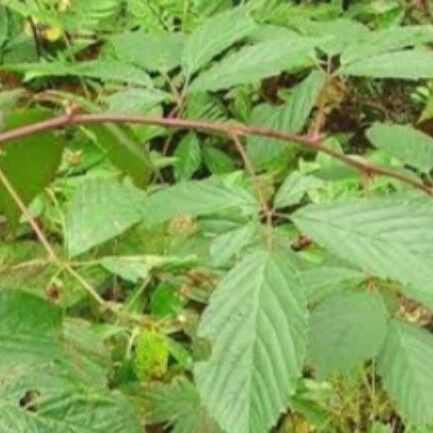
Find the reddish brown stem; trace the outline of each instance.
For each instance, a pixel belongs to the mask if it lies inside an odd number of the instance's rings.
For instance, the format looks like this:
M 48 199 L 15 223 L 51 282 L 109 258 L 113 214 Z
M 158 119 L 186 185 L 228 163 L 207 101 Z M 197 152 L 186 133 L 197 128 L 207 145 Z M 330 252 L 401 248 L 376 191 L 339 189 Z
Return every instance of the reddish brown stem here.
M 301 135 L 241 124 L 217 123 L 207 121 L 157 117 L 111 113 L 90 114 L 70 113 L 61 116 L 9 130 L 0 134 L 0 144 L 40 132 L 73 125 L 106 123 L 129 124 L 148 124 L 181 129 L 188 129 L 219 133 L 231 138 L 235 136 L 260 136 L 298 144 L 307 149 L 324 153 L 370 176 L 382 176 L 393 178 L 423 191 L 433 197 L 433 188 L 425 184 L 418 178 L 390 168 L 373 164 L 362 158 L 344 154 L 323 144 L 325 137 L 314 135 Z

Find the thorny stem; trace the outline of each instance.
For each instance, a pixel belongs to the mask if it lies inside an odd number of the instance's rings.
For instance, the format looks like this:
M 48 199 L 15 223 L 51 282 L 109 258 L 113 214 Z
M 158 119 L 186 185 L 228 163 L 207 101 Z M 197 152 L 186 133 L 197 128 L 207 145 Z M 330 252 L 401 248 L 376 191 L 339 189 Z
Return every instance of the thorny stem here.
M 379 165 L 373 164 L 361 157 L 348 155 L 338 150 L 333 149 L 323 144 L 325 137 L 314 135 L 301 135 L 241 124 L 217 123 L 199 120 L 192 120 L 111 113 L 85 114 L 72 112 L 61 116 L 9 130 L 0 134 L 0 144 L 40 132 L 73 125 L 106 123 L 133 124 L 150 124 L 174 128 L 198 130 L 224 134 L 229 137 L 260 136 L 298 144 L 307 149 L 324 153 L 348 165 L 369 176 L 384 176 L 398 180 L 424 192 L 433 197 L 433 187 L 427 185 L 421 180 L 408 174 Z

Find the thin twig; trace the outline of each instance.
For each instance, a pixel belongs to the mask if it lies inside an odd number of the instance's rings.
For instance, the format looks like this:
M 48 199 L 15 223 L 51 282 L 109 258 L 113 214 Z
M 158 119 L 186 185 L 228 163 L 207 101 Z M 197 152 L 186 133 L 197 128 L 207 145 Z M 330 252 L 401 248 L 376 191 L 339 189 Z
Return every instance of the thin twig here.
M 34 231 L 39 241 L 47 252 L 49 261 L 55 263 L 59 268 L 64 269 L 80 283 L 98 304 L 103 305 L 106 303 L 90 284 L 69 265 L 64 263 L 58 256 L 50 244 L 43 231 L 35 219 L 6 175 L 0 167 L 0 181 L 3 185 L 10 196 L 20 210 L 22 214 Z
M 271 249 L 272 247 L 272 212 L 263 193 L 263 191 L 256 173 L 256 170 L 253 164 L 243 146 L 238 136 L 234 134 L 231 137 L 237 151 L 241 157 L 246 170 L 250 177 L 257 194 L 263 214 L 265 215 L 267 229 L 266 240 L 268 248 Z
M 324 153 L 354 168 L 370 177 L 375 175 L 393 178 L 433 196 L 433 187 L 426 185 L 422 180 L 402 172 L 387 167 L 374 164 L 358 156 L 347 155 L 340 151 L 329 147 L 324 144 L 325 136 L 319 136 L 301 135 L 241 124 L 235 124 L 217 123 L 199 120 L 192 120 L 111 113 L 88 114 L 72 113 L 6 131 L 0 134 L 0 144 L 19 138 L 31 135 L 40 132 L 73 125 L 107 123 L 130 124 L 150 124 L 173 128 L 199 130 L 223 134 L 229 137 L 260 136 L 298 144 L 307 149 Z
M 48 260 L 53 262 L 57 262 L 59 260 L 54 250 L 51 246 L 49 242 L 38 223 L 36 221 L 29 210 L 22 200 L 19 194 L 9 180 L 4 172 L 0 167 L 0 181 L 19 209 L 24 217 L 28 222 L 32 228 L 48 255 Z

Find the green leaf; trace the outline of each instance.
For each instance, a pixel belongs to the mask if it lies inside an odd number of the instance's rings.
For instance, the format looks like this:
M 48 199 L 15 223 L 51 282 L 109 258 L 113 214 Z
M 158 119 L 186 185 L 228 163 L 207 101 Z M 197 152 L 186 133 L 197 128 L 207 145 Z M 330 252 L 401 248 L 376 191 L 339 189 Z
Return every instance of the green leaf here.
M 341 55 L 341 63 L 344 65 L 360 59 L 365 59 L 375 55 L 397 50 L 411 46 L 427 43 L 433 41 L 433 26 L 429 25 L 413 25 L 409 26 L 396 26 L 378 30 L 367 34 L 355 42 L 348 45 Z
M 401 161 L 401 162 L 414 167 L 425 173 L 429 172 L 433 166 L 433 139 L 429 136 L 409 126 L 391 124 L 375 123 L 367 132 L 368 139 L 378 148 L 383 150 Z
M 376 78 L 391 78 L 413 80 L 428 79 L 433 77 L 433 56 L 430 50 L 416 49 L 411 50 L 405 50 L 382 54 L 359 60 L 342 66 L 339 70 L 339 74 L 343 75 Z
M 304 81 L 294 88 L 290 99 L 286 104 L 279 106 L 274 106 L 267 104 L 258 105 L 253 111 L 251 120 L 251 124 L 285 132 L 299 133 L 302 130 L 315 104 L 319 94 L 325 83 L 326 77 L 322 71 L 317 70 L 312 72 Z M 267 168 L 277 161 L 278 163 L 287 160 L 287 156 L 291 154 L 289 145 L 279 140 L 261 137 L 248 137 L 247 142 L 247 147 L 248 153 L 255 167 L 259 169 Z
M 210 252 L 213 264 L 216 266 L 227 264 L 227 262 L 235 256 L 240 254 L 243 249 L 255 241 L 258 237 L 260 226 L 253 222 L 246 225 L 223 234 L 214 239 L 211 245 Z
M 315 20 L 308 17 L 308 19 L 295 19 L 293 24 L 298 31 L 302 34 L 318 38 L 318 47 L 323 51 L 332 57 L 338 54 L 346 48 L 349 42 L 355 43 L 365 37 L 370 33 L 368 27 L 357 21 L 344 18 L 328 20 Z
M 150 417 L 152 423 L 165 423 L 167 427 L 173 427 L 172 433 L 220 433 L 221 431 L 215 421 L 210 418 L 206 409 L 202 404 L 195 385 L 183 377 L 175 378 L 169 385 L 159 384 L 147 392 L 147 396 L 151 403 L 151 410 Z
M 11 141 L 2 146 L 0 156 L 0 167 L 25 204 L 29 204 L 54 178 L 61 161 L 64 145 L 64 141 L 53 132 L 45 132 Z M 10 129 L 46 119 L 48 113 L 37 109 L 31 110 L 27 109 L 16 111 L 6 118 L 6 129 Z M 0 213 L 4 213 L 12 226 L 18 223 L 21 212 L 17 205 L 3 185 L 0 184 Z
M 330 264 L 322 264 L 306 270 L 302 272 L 302 280 L 305 287 L 308 300 L 312 303 L 316 303 L 321 301 L 330 296 L 358 286 L 365 280 L 366 275 L 361 271 L 347 267 Z
M 361 292 L 333 296 L 317 306 L 312 312 L 310 322 L 309 346 L 311 359 L 320 377 L 325 377 L 332 374 L 346 372 L 360 363 L 376 356 L 385 338 L 387 322 L 386 311 L 381 299 L 377 295 Z
M 402 289 L 406 295 L 424 303 L 429 306 L 433 306 L 433 274 L 431 264 L 433 237 L 433 202 L 429 197 L 419 196 L 395 195 L 394 197 L 370 199 L 358 199 L 342 201 L 325 205 L 310 205 L 296 212 L 292 218 L 299 229 L 342 260 L 355 266 L 371 275 L 385 279 L 390 278 L 403 284 Z
M 290 174 L 285 180 L 277 192 L 274 199 L 274 208 L 276 209 L 294 205 L 300 202 L 306 193 L 319 188 L 324 184 L 321 180 L 313 176 L 303 175 L 296 171 Z
M 119 60 L 129 62 L 137 65 L 149 71 L 169 71 L 180 65 L 182 52 L 184 43 L 184 35 L 180 33 L 149 33 L 141 31 L 137 31 L 114 36 L 110 40 L 115 50 L 115 52 Z
M 37 398 L 35 406 L 37 410 L 32 410 L 33 405 L 29 403 L 30 409 L 21 407 L 16 403 L 6 402 L 0 398 L 0 430 L 5 433 L 14 432 L 50 433 L 68 432 L 81 433 L 122 433 L 126 431 L 130 433 L 142 433 L 142 429 L 132 406 L 121 395 L 98 393 L 91 389 L 83 389 L 72 392 L 67 391 L 52 397 L 50 401 L 39 402 Z
M 232 157 L 226 153 L 219 149 L 214 147 L 207 146 L 202 149 L 203 159 L 204 164 L 211 173 L 216 175 L 221 174 L 228 173 L 235 170 L 235 163 Z
M 148 197 L 142 210 L 143 217 L 145 222 L 150 225 L 162 223 L 167 221 L 174 217 L 182 215 L 197 216 L 223 212 L 236 209 L 241 211 L 244 214 L 251 215 L 256 213 L 258 209 L 257 201 L 253 194 L 238 183 L 236 178 L 231 175 L 225 177 L 217 178 L 217 177 L 199 181 L 194 181 L 182 182 L 170 187 L 157 192 Z
M 129 89 L 117 92 L 111 95 L 106 99 L 109 106 L 108 109 L 111 112 L 127 114 L 142 114 L 164 102 L 171 102 L 173 97 L 169 94 L 156 89 Z
M 419 425 L 429 424 L 433 422 L 433 407 L 431 403 L 433 399 L 433 377 L 431 373 L 433 366 L 433 336 L 425 330 L 398 320 L 394 320 L 390 323 L 386 340 L 378 359 L 378 370 L 386 390 L 395 402 L 398 409 L 409 422 Z
M 80 182 L 69 204 L 68 209 L 65 228 L 65 234 L 68 253 L 72 258 L 90 249 L 119 235 L 138 222 L 143 218 L 142 208 L 146 196 L 143 192 L 126 183 L 121 183 L 111 178 L 89 178 Z
M 124 173 L 130 176 L 136 186 L 140 187 L 144 187 L 148 185 L 153 170 L 153 166 L 148 153 L 144 148 L 139 145 L 130 131 L 114 124 L 106 124 L 102 125 L 95 125 L 88 128 L 94 135 L 99 146 L 106 152 L 107 156 L 114 166 L 118 168 Z
M 191 34 L 186 41 L 182 57 L 182 66 L 186 77 L 189 77 L 208 63 L 217 55 L 233 45 L 236 42 L 242 39 L 255 29 L 255 24 L 241 9 L 235 8 L 212 17 L 208 19 Z
M 165 256 L 143 255 L 141 256 L 115 256 L 105 257 L 100 260 L 101 265 L 110 272 L 119 276 L 128 281 L 136 283 L 140 280 L 147 279 L 150 275 L 151 271 L 155 269 L 168 269 L 170 270 L 189 266 L 195 264 L 196 260 L 195 256 L 178 257 L 174 256 Z
M 177 160 L 174 166 L 174 175 L 177 180 L 189 180 L 200 167 L 201 163 L 201 151 L 199 139 L 195 133 L 191 132 L 182 138 L 182 139 L 178 144 L 174 153 Z
M 269 76 L 276 75 L 285 70 L 294 70 L 304 68 L 313 64 L 314 60 L 313 42 L 309 39 L 298 38 L 293 41 L 281 40 L 274 40 L 243 48 L 239 51 L 231 54 L 208 70 L 202 73 L 192 84 L 189 90 L 192 92 L 207 91 L 215 91 L 232 87 L 241 84 L 255 83 L 260 80 Z
M 0 431 L 5 432 L 57 433 L 62 430 L 80 433 L 124 432 L 138 433 L 142 431 L 134 409 L 122 396 L 110 393 L 106 387 L 106 370 L 95 364 L 94 353 L 83 341 L 82 337 L 76 336 L 73 339 L 63 330 L 60 309 L 37 297 L 16 291 L 0 291 L 0 356 L 2 360 L 0 367 Z M 82 328 L 75 328 L 75 332 L 85 332 Z
M 9 29 L 9 19 L 8 14 L 4 6 L 0 6 L 0 58 L 1 60 L 3 46 L 8 39 Z
M 55 76 L 70 76 L 85 77 L 105 81 L 122 82 L 132 84 L 149 88 L 153 87 L 152 79 L 142 70 L 134 65 L 123 62 L 111 60 L 98 60 L 75 63 L 67 63 L 58 61 L 46 63 L 27 63 L 4 65 L 5 68 L 13 71 L 25 73 L 25 81 L 30 81 L 36 78 Z
M 198 363 L 195 369 L 195 376 L 199 390 L 204 402 L 223 430 L 240 433 L 266 433 L 277 421 L 280 414 L 288 404 L 290 395 L 294 393 L 297 380 L 301 373 L 305 353 L 307 322 L 306 304 L 296 271 L 286 252 L 270 253 L 259 251 L 249 255 L 226 275 L 213 294 L 199 326 L 199 336 L 211 340 L 212 352 L 208 361 Z

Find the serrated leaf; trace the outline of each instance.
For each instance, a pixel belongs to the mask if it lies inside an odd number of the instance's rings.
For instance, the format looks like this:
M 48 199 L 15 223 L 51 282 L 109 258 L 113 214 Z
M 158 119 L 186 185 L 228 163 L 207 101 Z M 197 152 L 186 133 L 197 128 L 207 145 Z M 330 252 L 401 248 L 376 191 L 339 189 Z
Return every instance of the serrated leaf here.
M 206 409 L 202 404 L 195 385 L 183 377 L 180 377 L 173 380 L 170 384 L 166 385 L 161 384 L 149 390 L 147 394 L 152 406 L 150 417 L 152 422 L 157 423 L 164 423 L 168 426 L 173 426 L 172 433 L 220 433 L 221 431 L 215 421 L 210 418 Z
M 356 287 L 361 284 L 366 277 L 366 275 L 361 271 L 347 267 L 328 264 L 327 263 L 302 272 L 302 279 L 309 302 L 316 303 L 321 301 L 330 296 Z
M 106 100 L 108 104 L 108 110 L 111 112 L 129 114 L 141 114 L 145 113 L 156 106 L 164 102 L 172 102 L 172 96 L 162 91 L 154 89 L 129 89 L 117 92 L 109 96 Z
M 189 89 L 191 92 L 210 91 L 215 91 L 232 87 L 241 84 L 254 83 L 262 79 L 279 73 L 286 70 L 292 70 L 306 67 L 312 65 L 314 58 L 313 42 L 309 39 L 298 38 L 293 41 L 281 40 L 274 40 L 243 48 L 239 51 L 229 55 L 220 62 L 201 74 L 191 85 Z
M 389 78 L 413 80 L 428 79 L 433 77 L 433 55 L 430 50 L 416 49 L 411 50 L 405 50 L 382 54 L 359 60 L 352 62 L 341 67 L 338 72 L 342 75 L 376 78 Z
M 137 31 L 114 36 L 110 40 L 114 47 L 117 57 L 122 61 L 126 61 L 140 66 L 149 71 L 169 71 L 180 65 L 182 52 L 184 43 L 184 35 L 180 33 L 149 33 L 141 31 Z
M 65 228 L 65 234 L 68 253 L 72 258 L 92 248 L 117 236 L 138 222 L 143 218 L 142 210 L 145 194 L 131 185 L 119 182 L 115 179 L 109 178 L 90 178 L 80 182 L 69 204 L 68 209 Z
M 200 26 L 187 38 L 182 55 L 182 66 L 186 77 L 189 77 L 208 63 L 216 56 L 231 46 L 236 42 L 242 39 L 255 29 L 255 24 L 241 9 L 235 8 L 212 17 L 207 20 Z
M 338 54 L 345 49 L 349 41 L 355 43 L 365 37 L 370 33 L 367 26 L 358 21 L 344 18 L 340 18 L 329 20 L 317 20 L 309 18 L 295 18 L 293 24 L 294 26 L 301 34 L 319 38 L 318 41 L 318 47 L 332 57 Z
M 289 101 L 283 105 L 279 106 L 274 106 L 267 104 L 258 105 L 253 111 L 250 123 L 254 125 L 265 127 L 275 130 L 297 133 L 301 131 L 305 124 L 316 101 L 320 91 L 325 83 L 326 77 L 324 73 L 318 70 L 311 73 L 304 81 L 294 88 L 293 92 Z M 290 149 L 287 143 L 283 143 L 279 140 L 261 137 L 248 137 L 247 142 L 247 147 L 248 153 L 256 168 L 261 169 L 269 167 L 273 163 L 287 160 L 286 155 L 290 156 Z
M 40 402 L 36 399 L 36 411 L 12 403 L 4 402 L 0 397 L 0 430 L 5 433 L 25 433 L 29 432 L 36 433 L 57 433 L 61 431 L 79 433 L 122 433 L 127 429 L 128 433 L 142 433 L 142 429 L 130 404 L 120 395 L 99 394 L 93 390 L 78 390 L 74 393 L 67 391 L 62 394 L 54 396 L 50 401 Z
M 371 275 L 386 279 L 389 278 L 403 283 L 402 289 L 406 295 L 424 303 L 429 306 L 433 306 L 433 274 L 431 264 L 433 253 L 432 243 L 433 223 L 433 202 L 429 197 L 396 195 L 394 197 L 370 199 L 358 199 L 342 201 L 325 205 L 311 205 L 300 210 L 292 216 L 294 222 L 302 232 L 310 236 L 317 242 L 344 261 L 353 265 Z
M 174 174 L 177 180 L 187 180 L 191 178 L 196 171 L 200 168 L 201 162 L 201 149 L 199 140 L 196 134 L 191 132 L 182 138 L 182 139 L 178 144 L 174 153 L 177 160 L 174 166 Z
M 230 176 L 218 178 L 209 178 L 205 180 L 182 182 L 157 192 L 148 197 L 142 210 L 143 217 L 145 222 L 150 225 L 158 224 L 169 220 L 174 217 L 182 215 L 197 216 L 222 212 L 235 209 L 239 210 L 244 214 L 250 215 L 257 212 L 258 206 L 257 201 L 253 194 L 247 189 L 235 182 L 233 184 Z
M 204 164 L 211 173 L 216 175 L 221 174 L 228 173 L 235 170 L 235 163 L 232 157 L 226 153 L 219 149 L 214 147 L 207 146 L 202 149 L 203 159 Z
M 353 43 L 350 43 L 343 51 L 341 55 L 341 63 L 344 65 L 359 59 L 365 59 L 375 55 L 416 45 L 423 44 L 433 41 L 433 26 L 429 25 L 413 25 L 409 26 L 396 26 L 383 29 L 368 33 Z
M 110 272 L 117 275 L 126 280 L 135 283 L 142 279 L 147 279 L 150 275 L 151 271 L 155 269 L 173 269 L 191 266 L 197 261 L 195 256 L 178 257 L 174 256 L 164 256 L 144 255 L 142 256 L 113 256 L 105 257 L 100 260 L 101 265 Z
M 114 124 L 106 124 L 104 125 L 95 125 L 87 128 L 95 135 L 97 143 L 106 153 L 108 158 L 112 163 L 115 166 L 130 177 L 138 187 L 143 187 L 147 186 L 153 170 L 153 166 L 149 155 L 138 143 L 130 131 Z
M 153 83 L 150 77 L 142 70 L 134 65 L 123 62 L 112 60 L 103 60 L 99 59 L 90 61 L 69 64 L 64 62 L 58 61 L 46 63 L 28 63 L 4 65 L 3 67 L 17 72 L 21 72 L 25 74 L 25 81 L 30 81 L 36 78 L 55 76 L 74 76 L 91 78 L 106 81 L 120 82 L 132 84 L 149 88 L 153 87 Z
M 409 422 L 419 425 L 429 424 L 433 422 L 433 407 L 431 403 L 433 399 L 433 377 L 431 373 L 433 356 L 433 337 L 428 331 L 395 319 L 390 323 L 386 340 L 378 359 L 378 370 L 386 390 L 395 402 L 399 410 Z
M 235 229 L 221 235 L 214 239 L 211 245 L 210 250 L 212 261 L 215 266 L 224 265 L 231 259 L 242 251 L 247 246 L 255 240 L 257 240 L 260 227 L 254 222 Z
M 274 208 L 276 209 L 294 205 L 300 202 L 303 197 L 307 192 L 320 188 L 323 184 L 321 180 L 313 176 L 303 175 L 298 172 L 292 172 L 285 180 L 276 193 L 274 200 Z
M 54 178 L 61 161 L 64 145 L 64 141 L 51 132 L 45 132 L 11 141 L 2 145 L 0 156 L 0 167 L 25 204 L 29 204 Z M 6 118 L 6 129 L 10 129 L 46 119 L 47 115 L 44 111 L 27 109 L 14 112 Z M 5 214 L 11 226 L 17 224 L 21 214 L 20 210 L 4 186 L 0 184 L 0 213 Z
M 367 137 L 377 148 L 381 149 L 398 159 L 403 163 L 416 168 L 425 173 L 429 172 L 433 166 L 433 139 L 429 136 L 409 126 L 392 124 L 375 123 L 366 133 Z
M 14 432 L 55 433 L 61 431 L 69 431 L 79 433 L 122 433 L 125 428 L 132 433 L 141 433 L 141 429 L 134 408 L 121 396 L 110 393 L 106 387 L 106 370 L 94 366 L 94 362 L 87 352 L 89 348 L 84 346 L 78 337 L 72 339 L 63 331 L 60 309 L 37 297 L 16 291 L 1 291 L 0 296 L 0 354 L 2 360 L 0 368 L 0 430 L 5 433 Z
M 381 299 L 376 295 L 363 292 L 357 293 L 348 293 L 331 297 L 320 304 L 313 310 L 310 320 L 309 350 L 313 365 L 317 368 L 317 372 L 320 377 L 325 377 L 332 374 L 345 372 L 363 362 L 376 356 L 385 338 L 387 322 L 386 311 Z
M 259 251 L 249 255 L 226 275 L 213 294 L 199 326 L 198 336 L 208 339 L 212 346 L 212 352 L 208 360 L 197 364 L 195 374 L 198 388 L 204 402 L 223 430 L 240 433 L 266 433 L 276 422 L 280 414 L 288 405 L 289 397 L 295 390 L 297 380 L 300 375 L 305 354 L 307 313 L 306 304 L 296 271 L 286 252 L 270 253 Z

